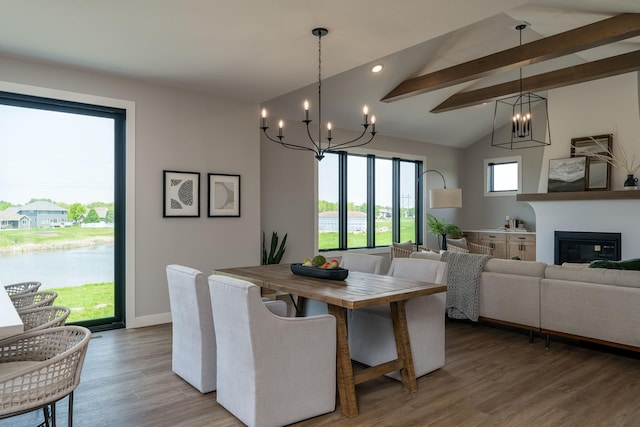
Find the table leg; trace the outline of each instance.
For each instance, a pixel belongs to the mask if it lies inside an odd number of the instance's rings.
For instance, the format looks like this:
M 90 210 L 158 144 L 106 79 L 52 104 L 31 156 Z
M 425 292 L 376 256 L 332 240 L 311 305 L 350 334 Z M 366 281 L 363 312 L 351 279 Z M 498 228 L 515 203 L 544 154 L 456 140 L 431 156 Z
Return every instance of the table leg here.
M 328 312 L 336 317 L 337 331 L 337 352 L 336 356 L 337 370 L 336 368 L 338 392 L 343 415 L 347 417 L 354 417 L 358 415 L 358 411 L 353 370 L 349 349 L 347 330 L 346 313 L 346 309 L 344 308 L 328 304 Z
M 417 384 L 408 331 L 404 301 L 399 301 L 390 303 L 391 315 L 393 323 L 398 358 L 402 361 L 403 367 L 400 371 L 404 392 L 413 393 L 417 391 Z

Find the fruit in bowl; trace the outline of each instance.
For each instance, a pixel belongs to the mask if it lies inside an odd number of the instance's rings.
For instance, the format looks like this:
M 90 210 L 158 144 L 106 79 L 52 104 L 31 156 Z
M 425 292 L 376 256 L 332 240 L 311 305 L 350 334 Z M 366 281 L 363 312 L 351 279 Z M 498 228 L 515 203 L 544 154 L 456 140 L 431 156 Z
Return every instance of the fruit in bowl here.
M 309 258 L 305 258 L 301 265 L 307 267 L 315 267 L 325 269 L 337 269 L 339 266 L 339 261 L 335 259 L 330 260 L 332 261 L 327 261 L 325 257 L 321 255 L 316 255 L 313 259 Z

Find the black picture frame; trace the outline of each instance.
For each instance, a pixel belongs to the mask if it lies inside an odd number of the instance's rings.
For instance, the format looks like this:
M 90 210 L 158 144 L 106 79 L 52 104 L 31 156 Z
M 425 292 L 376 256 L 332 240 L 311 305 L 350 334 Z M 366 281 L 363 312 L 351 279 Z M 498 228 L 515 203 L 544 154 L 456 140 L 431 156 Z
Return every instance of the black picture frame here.
M 209 196 L 208 209 L 208 217 L 240 217 L 241 184 L 240 175 L 228 174 L 208 173 L 208 192 Z
M 163 170 L 163 218 L 176 217 L 200 217 L 200 173 L 183 171 Z

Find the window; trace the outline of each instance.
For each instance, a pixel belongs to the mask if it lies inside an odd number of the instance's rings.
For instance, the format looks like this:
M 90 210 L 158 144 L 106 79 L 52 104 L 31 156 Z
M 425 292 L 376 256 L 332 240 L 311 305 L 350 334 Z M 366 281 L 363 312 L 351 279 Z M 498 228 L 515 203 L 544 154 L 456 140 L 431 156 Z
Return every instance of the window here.
M 393 242 L 411 240 L 418 243 L 421 235 L 421 228 L 417 219 L 421 217 L 422 209 L 416 195 L 418 191 L 416 183 L 423 166 L 421 161 L 403 159 L 380 156 L 340 152 L 327 154 L 318 166 L 318 250 L 341 250 L 359 248 L 371 248 L 389 245 Z
M 485 160 L 485 196 L 513 195 L 521 192 L 522 181 L 521 164 L 521 156 L 516 156 L 507 158 L 489 159 Z
M 74 308 L 67 321 L 98 329 L 124 327 L 125 185 L 125 133 L 126 111 L 118 108 L 4 92 L 0 92 L 0 151 L 7 154 L 0 158 L 0 210 L 24 216 L 18 229 L 4 230 L 5 237 L 11 237 L 11 244 L 23 245 L 23 251 L 0 258 L 0 268 L 7 283 L 44 278 L 41 290 L 46 288 L 58 292 L 56 304 Z M 99 224 L 83 224 L 84 213 L 97 206 L 107 207 L 114 212 L 112 221 Z

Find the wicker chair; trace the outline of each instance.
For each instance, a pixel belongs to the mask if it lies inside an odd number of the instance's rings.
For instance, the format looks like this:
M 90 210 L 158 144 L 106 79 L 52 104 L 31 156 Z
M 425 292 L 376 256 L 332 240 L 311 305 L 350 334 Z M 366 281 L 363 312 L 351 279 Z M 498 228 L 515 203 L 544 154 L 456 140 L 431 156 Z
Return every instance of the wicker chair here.
M 24 282 L 16 283 L 4 286 L 6 291 L 9 296 L 16 296 L 23 295 L 28 293 L 37 292 L 42 283 L 34 281 L 32 282 Z
M 451 252 L 468 253 L 484 254 L 493 256 L 494 248 L 470 242 L 469 242 L 464 239 L 464 246 L 461 246 L 458 242 L 462 239 L 451 239 L 447 238 L 447 250 Z
M 65 325 L 66 320 L 70 313 L 70 309 L 66 307 L 56 306 L 50 306 L 46 307 L 39 307 L 22 311 L 19 314 L 24 325 L 24 332 L 33 331 L 56 327 Z
M 58 293 L 51 291 L 43 291 L 39 292 L 35 292 L 11 297 L 12 302 L 19 314 L 23 311 L 39 307 L 52 306 L 54 301 L 57 297 Z
M 64 326 L 38 331 L 31 331 L 0 341 L 0 419 L 7 418 L 40 409 L 44 409 L 45 425 L 55 426 L 55 404 L 64 397 L 69 396 L 68 426 L 73 424 L 73 393 L 80 381 L 80 375 L 91 333 L 88 329 L 78 326 Z

